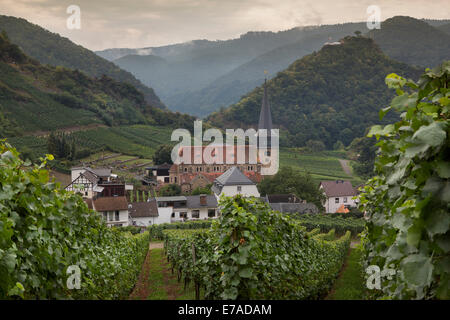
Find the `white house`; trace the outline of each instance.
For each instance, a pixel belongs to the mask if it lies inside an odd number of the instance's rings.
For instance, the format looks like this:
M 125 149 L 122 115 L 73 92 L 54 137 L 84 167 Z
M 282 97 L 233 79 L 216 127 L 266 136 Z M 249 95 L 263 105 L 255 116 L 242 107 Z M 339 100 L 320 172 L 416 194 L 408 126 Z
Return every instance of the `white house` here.
M 136 202 L 128 204 L 129 208 L 130 224 L 136 226 L 146 227 L 150 225 L 162 223 L 160 220 L 157 204 L 155 200 L 144 202 Z
M 221 195 L 230 196 L 234 196 L 240 194 L 246 197 L 260 197 L 256 184 L 241 172 L 238 167 L 232 167 L 215 179 L 213 184 L 212 189 L 217 199 L 219 199 Z
M 101 214 L 106 222 L 107 226 L 129 226 L 129 218 L 128 203 L 126 197 L 122 196 L 123 197 L 101 197 L 92 199 L 88 199 L 88 205 L 93 209 Z
M 157 197 L 156 199 L 158 206 L 158 212 L 161 218 L 159 223 L 192 220 L 201 220 L 218 217 L 219 214 L 217 208 L 217 198 L 213 195 L 197 195 L 193 196 L 184 196 L 162 197 Z
M 353 187 L 350 181 L 337 180 L 335 181 L 321 181 L 319 187 L 324 193 L 326 197 L 326 200 L 324 205 L 326 213 L 334 213 L 343 206 L 347 209 L 351 207 L 356 207 L 357 205 L 356 201 L 351 198 L 357 195 L 357 191 Z

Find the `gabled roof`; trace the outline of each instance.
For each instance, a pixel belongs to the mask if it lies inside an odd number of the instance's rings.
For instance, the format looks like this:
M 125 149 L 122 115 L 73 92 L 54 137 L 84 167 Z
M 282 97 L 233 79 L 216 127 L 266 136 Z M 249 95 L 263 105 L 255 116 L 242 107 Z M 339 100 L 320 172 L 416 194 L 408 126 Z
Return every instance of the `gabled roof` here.
M 221 186 L 238 185 L 254 185 L 255 183 L 251 180 L 239 170 L 240 169 L 236 167 L 232 167 L 229 169 L 224 173 L 215 179 L 215 183 L 217 183 L 221 185 Z
M 98 168 L 92 169 L 94 168 L 87 167 L 86 170 L 91 172 L 99 177 L 108 177 L 111 175 L 112 171 L 110 168 Z
M 95 199 L 93 202 L 93 206 L 94 210 L 98 211 L 98 212 L 122 210 L 128 210 L 128 203 L 126 197 L 102 197 Z
M 145 202 L 135 202 L 130 204 L 130 208 L 129 212 L 131 217 L 133 218 L 148 217 L 158 217 L 158 209 L 157 204 L 155 200 L 151 200 L 153 201 Z
M 97 184 L 99 180 L 100 180 L 98 176 L 90 171 L 86 170 L 79 175 L 81 175 L 83 176 L 92 183 L 95 184 Z
M 350 181 L 338 180 L 334 181 L 321 181 L 320 184 L 322 186 L 325 193 L 327 197 L 353 196 L 357 195 L 356 191 L 353 187 Z

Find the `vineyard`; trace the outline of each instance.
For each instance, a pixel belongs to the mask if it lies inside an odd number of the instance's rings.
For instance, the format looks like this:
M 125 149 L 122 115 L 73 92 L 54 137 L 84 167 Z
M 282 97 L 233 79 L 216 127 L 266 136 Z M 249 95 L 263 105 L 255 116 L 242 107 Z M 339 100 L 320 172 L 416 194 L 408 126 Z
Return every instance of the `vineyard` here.
M 320 299 L 329 291 L 341 268 L 349 247 L 351 232 L 347 232 L 339 238 L 335 237 L 335 231 L 331 230 L 326 234 L 306 232 L 304 227 L 296 220 L 277 212 L 273 212 L 267 205 L 256 200 L 246 199 L 238 197 L 222 199 L 221 204 L 222 216 L 217 220 L 213 221 L 210 229 L 204 229 L 205 225 L 193 224 L 189 228 L 171 229 L 158 226 L 150 228 L 151 237 L 163 237 L 165 245 L 165 252 L 179 281 L 194 282 L 198 298 L 201 288 L 206 299 Z
M 6 144 L 0 143 L 0 195 L 0 299 L 14 299 L 20 297 L 26 299 L 116 299 L 127 297 L 135 283 L 148 250 L 149 238 L 148 233 L 133 235 L 106 227 L 100 215 L 89 209 L 80 196 L 56 188 L 54 184 L 49 182 L 49 176 L 44 163 L 32 166 L 20 160 L 16 151 Z M 70 290 L 66 282 L 69 276 L 68 269 L 75 266 L 80 269 L 80 289 Z

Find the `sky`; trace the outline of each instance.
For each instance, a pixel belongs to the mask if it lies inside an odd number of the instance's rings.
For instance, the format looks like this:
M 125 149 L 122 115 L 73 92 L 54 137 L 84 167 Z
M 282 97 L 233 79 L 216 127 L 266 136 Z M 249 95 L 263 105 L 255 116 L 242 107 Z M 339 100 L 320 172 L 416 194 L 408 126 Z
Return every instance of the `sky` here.
M 450 0 L 444 0 L 121 0 L 0 0 L 0 14 L 21 17 L 70 39 L 76 43 L 93 50 L 100 50 L 108 48 L 137 48 L 158 46 L 189 41 L 198 39 L 221 40 L 236 38 L 248 31 L 278 31 L 300 26 L 366 21 L 368 17 L 367 8 L 372 4 L 380 7 L 381 21 L 396 15 L 407 15 L 417 18 L 450 19 Z M 72 5 L 77 5 L 80 9 L 80 29 L 68 29 L 67 20 L 73 12 L 67 14 L 67 8 Z

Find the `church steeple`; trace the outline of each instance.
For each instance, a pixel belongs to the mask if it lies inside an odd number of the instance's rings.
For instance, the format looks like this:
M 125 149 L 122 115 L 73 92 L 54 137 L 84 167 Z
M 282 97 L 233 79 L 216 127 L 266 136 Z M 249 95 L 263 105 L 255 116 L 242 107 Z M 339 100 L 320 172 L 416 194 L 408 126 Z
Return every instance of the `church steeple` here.
M 264 91 L 261 109 L 260 115 L 259 119 L 258 130 L 262 129 L 266 129 L 267 130 L 267 134 L 269 137 L 271 132 L 272 126 L 272 119 L 271 114 L 270 105 L 267 93 L 267 82 L 265 79 L 264 87 Z

